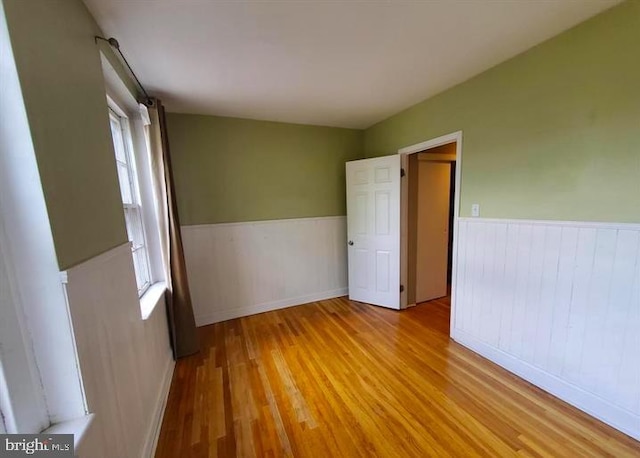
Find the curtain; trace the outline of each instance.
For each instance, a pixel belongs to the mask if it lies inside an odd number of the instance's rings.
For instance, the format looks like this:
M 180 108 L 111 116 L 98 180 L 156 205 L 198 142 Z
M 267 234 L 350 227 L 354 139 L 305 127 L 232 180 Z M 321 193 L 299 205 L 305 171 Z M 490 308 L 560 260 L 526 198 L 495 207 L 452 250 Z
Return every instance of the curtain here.
M 170 338 L 175 359 L 198 352 L 199 346 L 186 269 L 172 171 L 164 108 L 160 100 L 154 99 L 153 106 L 141 108 L 145 120 L 148 146 L 150 152 L 156 210 L 160 227 L 161 248 L 167 283 L 166 302 Z

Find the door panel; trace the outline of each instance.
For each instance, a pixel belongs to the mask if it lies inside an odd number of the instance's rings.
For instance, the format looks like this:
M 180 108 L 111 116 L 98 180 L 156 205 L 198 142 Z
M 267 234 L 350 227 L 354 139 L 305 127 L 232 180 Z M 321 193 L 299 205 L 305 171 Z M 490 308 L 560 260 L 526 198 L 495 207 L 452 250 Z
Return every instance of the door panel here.
M 354 251 L 354 263 L 353 269 L 350 269 L 350 275 L 353 271 L 354 286 L 359 289 L 367 289 L 367 263 L 368 253 L 366 249 L 357 248 L 352 251 Z
M 347 184 L 347 213 L 349 249 L 349 299 L 398 309 L 400 294 L 399 290 L 400 216 L 400 155 L 348 162 L 346 166 Z
M 390 193 L 387 191 L 375 191 L 375 235 L 389 235 L 390 231 Z

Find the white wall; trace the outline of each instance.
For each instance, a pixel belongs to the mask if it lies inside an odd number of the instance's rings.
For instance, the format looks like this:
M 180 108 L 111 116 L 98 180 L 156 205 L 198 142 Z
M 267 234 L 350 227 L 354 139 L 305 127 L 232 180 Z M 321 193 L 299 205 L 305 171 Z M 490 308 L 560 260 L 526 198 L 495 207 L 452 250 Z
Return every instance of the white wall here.
M 640 440 L 640 225 L 621 224 L 460 218 L 452 332 L 454 339 L 535 384 L 630 435 Z
M 200 326 L 234 318 L 347 294 L 346 216 L 308 218 L 253 222 L 188 226 L 182 226 L 183 242 L 196 324 Z
M 169 342 L 165 308 L 162 300 L 146 320 L 142 320 L 130 248 L 128 242 L 66 271 L 67 281 L 66 287 L 88 408 L 95 418 L 90 431 L 82 443 L 78 455 L 82 458 L 134 458 L 151 455 L 158 426 L 168 391 L 174 366 Z

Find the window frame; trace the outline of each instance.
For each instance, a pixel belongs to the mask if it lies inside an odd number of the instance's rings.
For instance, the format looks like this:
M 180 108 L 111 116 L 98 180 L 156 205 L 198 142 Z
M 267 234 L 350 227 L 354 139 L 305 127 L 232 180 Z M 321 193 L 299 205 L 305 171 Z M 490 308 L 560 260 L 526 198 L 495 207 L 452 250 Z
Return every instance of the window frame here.
M 162 235 L 160 225 L 158 202 L 153 182 L 152 161 L 146 134 L 146 107 L 140 105 L 105 56 L 101 52 L 101 59 L 105 81 L 105 95 L 108 107 L 112 108 L 118 115 L 127 118 L 127 127 L 129 131 L 129 146 L 135 164 L 139 196 L 142 203 L 141 212 L 147 249 L 148 266 L 150 271 L 150 286 L 143 295 L 139 297 L 141 317 L 143 321 L 148 319 L 159 305 L 164 303 L 164 297 L 167 286 L 167 276 L 161 242 Z
M 143 277 L 146 281 L 140 286 L 136 282 L 139 298 L 142 298 L 155 282 L 152 270 L 147 224 L 144 212 L 146 204 L 142 199 L 140 177 L 138 173 L 137 156 L 133 143 L 133 136 L 129 116 L 112 98 L 108 97 L 109 127 L 112 131 L 112 120 L 115 120 L 119 128 L 123 146 L 124 162 L 119 158 L 114 143 L 114 158 L 117 166 L 126 166 L 128 183 L 130 190 L 131 203 L 122 202 L 128 237 L 131 243 L 131 248 L 136 278 Z M 131 214 L 135 214 L 138 221 L 140 236 L 139 244 L 137 245 L 134 237 L 129 233 L 131 222 Z M 142 256 L 142 266 L 136 262 L 137 256 Z M 139 272 L 138 268 L 144 268 L 146 272 Z M 121 184 L 118 177 L 119 189 Z

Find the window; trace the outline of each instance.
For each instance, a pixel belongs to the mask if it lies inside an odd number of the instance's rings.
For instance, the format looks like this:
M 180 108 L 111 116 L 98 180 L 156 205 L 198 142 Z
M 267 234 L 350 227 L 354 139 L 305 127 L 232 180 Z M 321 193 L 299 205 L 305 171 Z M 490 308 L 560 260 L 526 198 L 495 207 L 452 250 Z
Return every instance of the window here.
M 128 119 L 110 108 L 109 113 L 110 123 L 115 152 L 118 176 L 123 204 L 126 226 L 129 240 L 132 244 L 132 253 L 138 291 L 140 298 L 151 285 L 151 278 L 147 243 L 145 234 L 140 196 L 140 191 L 133 152 L 131 133 Z

